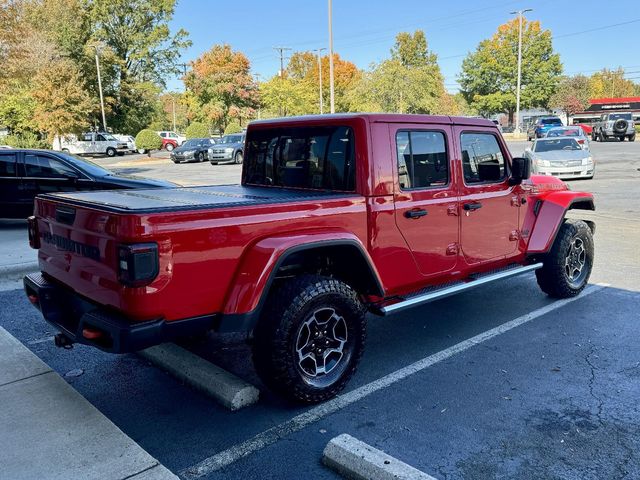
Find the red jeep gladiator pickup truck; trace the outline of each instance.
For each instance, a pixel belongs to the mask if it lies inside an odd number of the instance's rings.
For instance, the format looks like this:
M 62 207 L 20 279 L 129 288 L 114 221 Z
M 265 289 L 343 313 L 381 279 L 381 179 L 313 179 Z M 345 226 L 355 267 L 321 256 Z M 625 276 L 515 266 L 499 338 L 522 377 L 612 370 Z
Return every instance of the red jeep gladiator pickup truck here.
M 36 198 L 35 215 L 29 219 L 30 243 L 38 252 L 40 272 L 25 277 L 26 295 L 60 333 L 55 342 L 62 347 L 78 342 L 116 353 L 131 352 L 180 337 L 207 332 L 245 331 L 252 344 L 255 368 L 265 384 L 286 397 L 303 402 L 319 402 L 336 395 L 353 375 L 364 348 L 366 311 L 384 316 L 490 282 L 534 271 L 543 293 L 560 298 L 577 295 L 586 285 L 594 262 L 593 223 L 566 219 L 567 209 L 594 209 L 593 195 L 569 190 L 565 183 L 551 176 L 532 176 L 527 158 L 513 158 L 495 125 L 487 120 L 441 116 L 381 114 L 344 114 L 257 121 L 248 126 L 241 185 L 47 194 Z

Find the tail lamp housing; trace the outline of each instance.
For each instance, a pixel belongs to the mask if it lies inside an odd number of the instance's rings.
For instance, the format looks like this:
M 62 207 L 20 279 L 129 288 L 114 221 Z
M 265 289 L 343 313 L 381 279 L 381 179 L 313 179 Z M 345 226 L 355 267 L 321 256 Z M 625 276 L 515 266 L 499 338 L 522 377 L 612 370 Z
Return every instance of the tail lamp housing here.
M 140 287 L 148 285 L 158 276 L 159 270 L 159 264 L 158 245 L 155 243 L 139 243 L 141 244 L 119 245 L 117 249 L 118 261 L 118 280 L 124 285 L 130 287 Z
M 29 244 L 31 248 L 36 249 L 40 249 L 40 238 L 38 230 L 37 220 L 35 216 L 30 216 L 27 220 L 27 224 Z

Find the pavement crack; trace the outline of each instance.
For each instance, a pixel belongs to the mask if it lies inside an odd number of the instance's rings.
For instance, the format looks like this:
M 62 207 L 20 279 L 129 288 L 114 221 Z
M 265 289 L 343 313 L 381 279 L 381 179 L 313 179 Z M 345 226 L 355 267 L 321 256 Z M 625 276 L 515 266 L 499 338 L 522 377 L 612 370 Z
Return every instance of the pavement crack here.
M 604 402 L 602 398 L 595 394 L 594 390 L 594 386 L 596 378 L 596 373 L 597 367 L 591 362 L 591 357 L 595 352 L 597 348 L 595 345 L 591 345 L 589 353 L 585 356 L 585 360 L 588 365 L 590 369 L 589 390 L 590 395 L 597 403 L 597 411 L 596 416 L 600 425 L 604 427 L 604 422 L 602 416 Z

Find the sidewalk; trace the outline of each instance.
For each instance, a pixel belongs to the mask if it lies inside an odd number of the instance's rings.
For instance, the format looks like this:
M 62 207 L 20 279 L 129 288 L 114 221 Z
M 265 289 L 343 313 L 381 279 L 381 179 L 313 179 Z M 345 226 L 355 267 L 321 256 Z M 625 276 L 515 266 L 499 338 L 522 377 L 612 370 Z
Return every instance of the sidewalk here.
M 37 251 L 30 248 L 28 241 L 27 228 L 26 221 L 10 220 L 0 220 L 0 290 L 8 290 L 22 287 L 22 278 L 25 274 L 38 270 L 37 257 Z
M 166 480 L 178 478 L 151 456 L 103 415 L 59 376 L 4 329 L 0 327 L 0 432 L 0 463 L 2 470 L 0 476 L 14 480 L 28 479 L 137 480 Z

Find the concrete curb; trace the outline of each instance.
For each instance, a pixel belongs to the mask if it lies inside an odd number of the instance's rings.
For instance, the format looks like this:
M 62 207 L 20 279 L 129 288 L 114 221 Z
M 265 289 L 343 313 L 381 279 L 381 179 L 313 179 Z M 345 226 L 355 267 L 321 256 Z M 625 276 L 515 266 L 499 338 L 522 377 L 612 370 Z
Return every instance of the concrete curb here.
M 180 380 L 212 397 L 225 407 L 234 411 L 258 402 L 259 390 L 254 386 L 200 357 L 174 344 L 169 343 L 152 347 L 139 352 L 140 355 L 173 375 Z
M 117 427 L 56 373 L 4 329 L 0 327 L 0 423 L 2 430 L 0 437 L 0 464 L 2 468 L 1 477 L 16 480 L 29 480 L 39 478 L 51 480 L 63 480 L 77 478 L 88 480 L 110 479 L 115 480 L 133 479 L 144 480 L 178 480 L 177 476 L 169 471 Z
M 380 480 L 436 480 L 435 478 L 418 470 L 411 466 L 394 458 L 347 434 L 342 434 L 330 440 L 323 453 L 323 463 L 348 479 L 361 480 L 375 479 Z
M 0 278 L 5 277 L 20 277 L 32 272 L 39 271 L 39 266 L 38 262 L 24 262 L 26 263 L 21 263 L 5 265 L 0 265 Z

